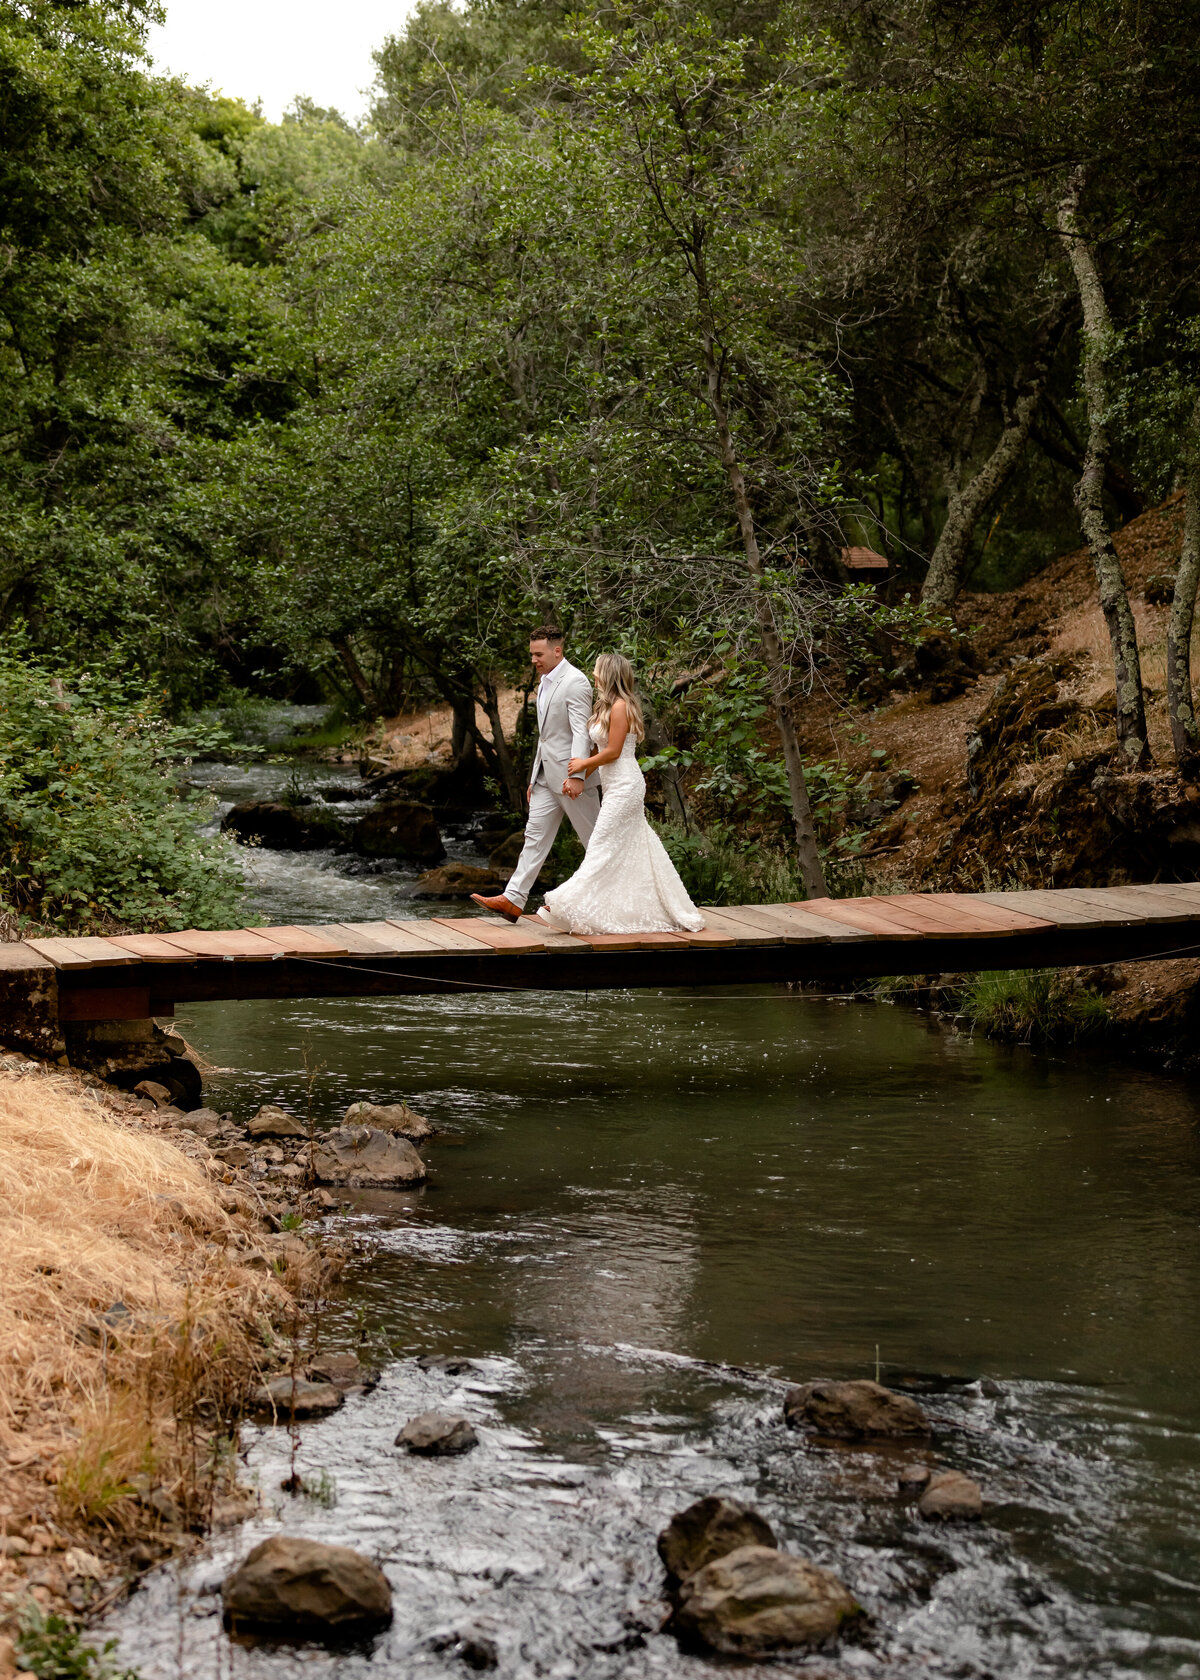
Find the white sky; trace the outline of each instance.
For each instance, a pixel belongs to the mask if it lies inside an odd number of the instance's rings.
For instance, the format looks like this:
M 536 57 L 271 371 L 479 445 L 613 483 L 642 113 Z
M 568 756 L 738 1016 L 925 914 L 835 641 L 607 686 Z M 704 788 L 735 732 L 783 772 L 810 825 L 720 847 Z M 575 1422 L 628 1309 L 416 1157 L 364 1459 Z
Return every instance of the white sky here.
M 165 26 L 151 28 L 148 45 L 157 71 L 180 74 L 195 85 L 211 84 L 213 90 L 252 104 L 261 98 L 264 117 L 276 122 L 297 94 L 310 95 L 319 105 L 336 107 L 351 121 L 363 116 L 367 102 L 363 91 L 373 82 L 374 66 L 370 53 L 390 34 L 399 33 L 410 7 L 409 0 L 337 0 L 332 7 L 327 0 L 167 0 Z

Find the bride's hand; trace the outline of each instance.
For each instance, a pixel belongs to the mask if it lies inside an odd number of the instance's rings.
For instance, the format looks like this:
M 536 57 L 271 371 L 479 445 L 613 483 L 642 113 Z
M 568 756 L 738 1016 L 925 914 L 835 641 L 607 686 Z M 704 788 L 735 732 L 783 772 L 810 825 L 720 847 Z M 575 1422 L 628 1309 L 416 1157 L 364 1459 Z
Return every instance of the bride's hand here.
M 585 768 L 589 762 L 586 758 L 574 757 L 569 761 L 568 768 L 568 776 L 580 776 L 585 774 Z

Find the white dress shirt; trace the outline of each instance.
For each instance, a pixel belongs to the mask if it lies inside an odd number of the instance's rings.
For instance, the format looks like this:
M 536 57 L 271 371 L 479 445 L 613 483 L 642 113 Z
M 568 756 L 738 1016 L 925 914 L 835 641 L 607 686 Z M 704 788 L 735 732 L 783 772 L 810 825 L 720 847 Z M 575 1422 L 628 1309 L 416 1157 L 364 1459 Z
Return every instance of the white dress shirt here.
M 567 661 L 561 659 L 558 664 L 550 671 L 541 676 L 537 692 L 536 708 L 539 727 L 543 724 L 552 688 Z

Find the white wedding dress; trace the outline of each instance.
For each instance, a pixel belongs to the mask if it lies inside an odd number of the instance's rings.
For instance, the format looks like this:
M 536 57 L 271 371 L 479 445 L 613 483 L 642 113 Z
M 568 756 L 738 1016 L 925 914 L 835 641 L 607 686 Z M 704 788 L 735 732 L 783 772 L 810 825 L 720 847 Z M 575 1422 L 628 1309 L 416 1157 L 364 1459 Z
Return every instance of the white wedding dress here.
M 585 934 L 700 931 L 705 922 L 690 898 L 659 837 L 650 826 L 644 812 L 645 780 L 636 757 L 637 742 L 630 732 L 616 761 L 599 767 L 603 794 L 600 813 L 581 866 L 564 884 L 546 893 L 539 917 L 558 931 Z M 608 739 L 592 726 L 589 732 L 594 743 L 602 749 Z

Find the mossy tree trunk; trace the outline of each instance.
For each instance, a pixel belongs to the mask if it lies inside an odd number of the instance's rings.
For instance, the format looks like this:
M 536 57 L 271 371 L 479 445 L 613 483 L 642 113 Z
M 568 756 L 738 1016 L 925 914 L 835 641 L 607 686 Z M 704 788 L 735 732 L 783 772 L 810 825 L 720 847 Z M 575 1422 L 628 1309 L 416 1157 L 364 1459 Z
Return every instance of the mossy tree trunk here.
M 1141 768 L 1150 763 L 1137 633 L 1121 563 L 1114 544 L 1103 502 L 1106 469 L 1111 454 L 1109 364 L 1113 330 L 1102 280 L 1091 242 L 1079 225 L 1079 203 L 1085 179 L 1082 167 L 1073 169 L 1057 209 L 1057 227 L 1070 260 L 1082 308 L 1082 378 L 1088 418 L 1088 434 L 1081 473 L 1073 493 L 1081 527 L 1093 563 L 1100 602 L 1112 650 L 1116 695 L 1118 751 L 1127 769 Z
M 1191 778 L 1200 777 L 1200 737 L 1193 697 L 1190 648 L 1200 570 L 1200 395 L 1196 396 L 1188 438 L 1184 530 L 1168 624 L 1167 641 L 1167 699 L 1172 740 L 1180 773 Z

